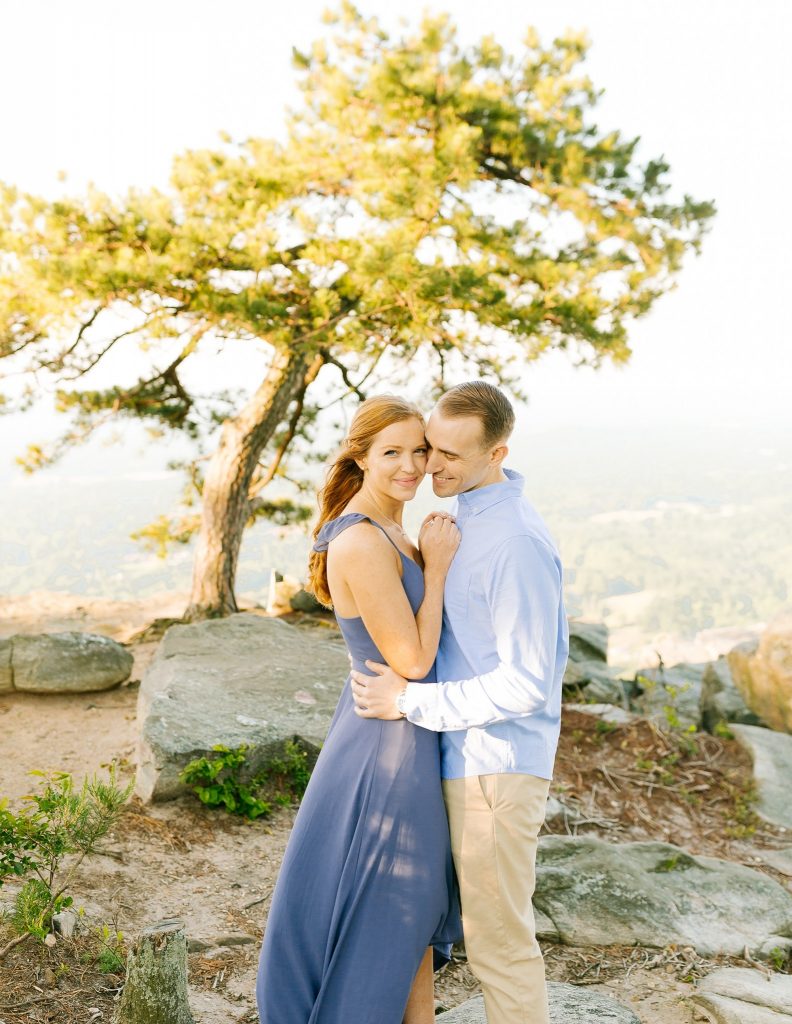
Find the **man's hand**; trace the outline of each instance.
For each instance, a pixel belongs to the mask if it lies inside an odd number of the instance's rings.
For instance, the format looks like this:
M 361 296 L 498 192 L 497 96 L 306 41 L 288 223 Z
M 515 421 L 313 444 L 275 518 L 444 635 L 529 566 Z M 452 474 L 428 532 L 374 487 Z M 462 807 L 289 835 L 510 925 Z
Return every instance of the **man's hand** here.
M 356 714 L 361 717 L 394 720 L 402 717 L 396 706 L 396 699 L 408 683 L 405 679 L 393 671 L 390 667 L 367 660 L 365 665 L 374 672 L 374 676 L 366 675 L 354 670 L 351 673 L 351 684 Z

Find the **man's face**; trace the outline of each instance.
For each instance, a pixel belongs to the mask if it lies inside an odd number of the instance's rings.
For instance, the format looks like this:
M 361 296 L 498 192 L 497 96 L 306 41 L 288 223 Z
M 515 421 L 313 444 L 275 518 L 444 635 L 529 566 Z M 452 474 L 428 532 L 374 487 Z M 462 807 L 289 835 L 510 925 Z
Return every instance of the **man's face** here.
M 493 459 L 494 452 L 503 451 L 503 445 L 484 449 L 482 442 L 483 427 L 479 417 L 447 417 L 436 409 L 429 418 L 426 429 L 426 438 L 430 446 L 430 450 L 425 472 L 432 475 L 434 494 L 440 497 L 448 497 L 485 486 L 502 479 L 501 469 L 502 455 Z

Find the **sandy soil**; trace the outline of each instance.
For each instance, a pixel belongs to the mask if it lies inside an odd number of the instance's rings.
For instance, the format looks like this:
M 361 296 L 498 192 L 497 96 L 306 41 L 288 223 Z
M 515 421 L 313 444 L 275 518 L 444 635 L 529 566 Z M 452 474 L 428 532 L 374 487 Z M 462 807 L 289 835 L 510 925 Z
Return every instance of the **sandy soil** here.
M 143 926 L 168 917 L 183 918 L 192 946 L 190 961 L 191 1001 L 197 1024 L 254 1022 L 254 989 L 257 954 L 269 900 L 295 811 L 281 809 L 272 819 L 250 823 L 205 810 L 190 798 L 165 805 L 146 808 L 134 799 L 103 846 L 105 853 L 86 859 L 73 882 L 74 902 L 86 910 L 86 931 L 106 924 L 132 938 Z M 156 640 L 134 644 L 135 666 L 129 684 L 105 693 L 50 696 L 15 693 L 0 696 L 0 794 L 16 805 L 34 781 L 27 773 L 34 769 L 63 769 L 80 778 L 115 760 L 126 778 L 134 774 L 136 684 L 156 648 Z M 677 950 L 586 949 L 547 946 L 548 977 L 590 985 L 631 1007 L 645 1024 L 689 1024 L 698 1019 L 687 1000 L 694 987 L 690 979 L 714 966 Z M 109 1020 L 120 980 L 84 974 L 79 988 L 70 987 L 67 978 L 46 988 L 47 964 L 54 970 L 66 955 L 62 939 L 52 950 L 32 946 L 11 954 L 3 968 L 11 981 L 0 997 L 0 1024 L 68 1023 Z M 183 607 L 182 599 L 138 604 L 54 599 L 41 594 L 6 602 L 0 635 L 31 631 L 92 630 L 126 641 L 158 616 L 177 616 Z M 442 973 L 435 988 L 439 1005 L 451 1008 L 479 990 L 464 962 L 456 962 Z M 640 820 L 623 824 L 618 839 L 632 838 Z M 593 735 L 591 755 L 604 756 L 601 736 Z M 747 856 L 748 845 L 732 850 L 737 859 Z M 575 779 L 558 779 L 567 794 Z M 5 887 L 0 896 L 8 902 L 14 888 Z M 591 809 L 606 819 L 605 807 Z

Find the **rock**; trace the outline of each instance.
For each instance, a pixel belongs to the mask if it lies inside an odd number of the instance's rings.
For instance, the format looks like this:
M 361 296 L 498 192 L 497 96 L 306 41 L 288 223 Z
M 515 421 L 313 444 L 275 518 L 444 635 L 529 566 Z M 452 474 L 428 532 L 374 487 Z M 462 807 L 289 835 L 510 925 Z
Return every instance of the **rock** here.
M 17 634 L 11 638 L 13 683 L 15 689 L 30 692 L 85 692 L 105 690 L 118 685 L 129 677 L 133 663 L 133 656 L 121 644 L 103 635 L 75 632 L 32 635 Z
M 749 708 L 771 729 L 792 733 L 792 609 L 774 619 L 763 632 L 756 648 L 749 644 L 739 645 L 729 653 L 728 658 L 734 681 Z
M 758 794 L 758 801 L 754 809 L 758 815 L 772 824 L 792 829 L 792 801 L 790 797 L 790 784 L 792 780 L 792 736 L 756 726 L 735 724 L 730 727 L 736 738 L 750 753 L 753 761 L 753 772 Z
M 569 832 L 569 826 L 573 825 L 584 817 L 577 808 L 570 806 L 552 795 L 547 798 L 544 826 L 549 832 L 564 831 Z
M 592 837 L 545 836 L 539 842 L 535 906 L 550 918 L 563 943 L 575 945 L 633 944 L 654 947 L 674 944 L 693 947 L 702 955 L 742 955 L 745 947 L 758 953 L 768 944 L 785 946 L 785 935 L 792 935 L 792 894 L 766 875 L 734 863 L 707 857 L 693 857 L 678 847 L 658 842 L 611 844 Z
M 760 971 L 750 968 L 731 967 L 719 969 L 698 981 L 695 994 L 691 998 L 694 1003 L 709 1012 L 713 1018 L 713 1024 L 792 1024 L 792 976 L 779 974 L 768 977 Z
M 548 989 L 551 1024 L 600 1024 L 641 1024 L 639 1018 L 628 1008 L 601 993 L 570 984 L 549 982 Z
M 291 611 L 291 599 L 301 588 L 300 583 L 293 577 L 284 577 L 272 571 L 270 575 L 270 581 L 266 608 L 267 614 L 274 616 L 282 615 Z
M 316 597 L 301 587 L 290 599 L 290 605 L 292 610 L 305 613 L 315 613 L 328 610 L 316 599 Z
M 218 947 L 228 947 L 252 944 L 257 942 L 258 938 L 245 933 L 227 933 L 217 936 L 212 940 L 212 944 Z
M 597 678 L 592 678 L 585 691 L 585 698 L 599 703 L 606 703 L 623 707 L 629 707 L 631 686 L 611 673 L 601 673 Z
M 610 1024 L 641 1024 L 639 1018 L 629 1009 L 609 997 L 585 987 L 555 982 L 547 982 L 551 1024 Z M 487 1024 L 483 996 L 478 995 L 453 1009 L 438 1015 L 436 1019 L 451 1024 Z
M 571 710 L 594 716 L 606 722 L 617 725 L 626 725 L 636 720 L 639 716 L 622 708 L 609 703 L 602 703 L 582 704 L 570 703 L 563 706 L 565 710 Z
M 707 665 L 703 673 L 700 705 L 702 726 L 711 733 L 720 722 L 730 723 L 734 722 L 755 725 L 762 724 L 757 715 L 748 708 L 732 677 L 727 656 L 721 656 L 714 662 Z
M 698 728 L 701 721 L 701 696 L 703 685 L 703 677 L 707 664 L 695 664 L 681 663 L 669 668 L 642 669 L 636 676 L 636 684 L 641 693 L 633 700 L 635 709 L 664 728 L 686 729 L 692 726 Z
M 0 638 L 0 693 L 10 691 L 14 689 L 11 657 L 12 655 L 12 644 L 10 638 Z
M 585 697 L 601 702 L 627 705 L 628 701 L 627 686 L 601 661 L 594 660 L 578 661 L 571 661 L 567 663 L 562 686 L 567 690 L 571 689 L 575 692 L 585 688 Z
M 64 938 L 70 938 L 73 936 L 78 923 L 78 915 L 70 910 L 66 910 L 54 915 L 52 919 L 55 930 Z
M 569 620 L 569 660 L 575 662 L 592 661 L 607 663 L 608 627 L 601 623 L 589 623 L 576 620 Z
M 243 933 L 228 933 L 205 939 L 193 937 L 188 939 L 187 944 L 189 953 L 205 951 L 211 949 L 224 948 L 243 945 L 252 944 L 258 941 L 256 937 Z
M 753 851 L 755 856 L 760 858 L 762 862 L 788 877 L 792 878 L 792 846 L 788 846 L 780 849 L 771 850 L 765 849 L 757 849 Z
M 559 934 L 552 921 L 538 907 L 533 907 L 536 936 L 543 941 L 557 943 L 561 941 Z
M 144 801 L 171 799 L 187 790 L 177 775 L 190 760 L 210 754 L 214 745 L 220 744 L 234 748 L 246 743 L 250 748 L 250 760 L 258 767 L 282 753 L 285 742 L 296 737 L 315 755 L 323 741 L 350 666 L 343 644 L 264 616 L 245 613 L 188 625 L 174 625 L 167 631 L 142 681 L 138 701 L 138 769 L 135 789 Z

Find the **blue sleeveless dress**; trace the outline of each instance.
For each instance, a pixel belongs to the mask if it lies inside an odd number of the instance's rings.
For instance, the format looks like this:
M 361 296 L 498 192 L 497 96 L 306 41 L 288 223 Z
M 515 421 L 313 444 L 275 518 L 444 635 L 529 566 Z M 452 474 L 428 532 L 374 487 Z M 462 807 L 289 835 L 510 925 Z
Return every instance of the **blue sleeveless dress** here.
M 436 968 L 448 960 L 451 944 L 461 938 L 461 924 L 446 814 L 441 790 L 439 736 L 403 720 L 385 721 L 357 717 L 347 679 L 324 744 L 298 812 L 274 891 L 259 963 L 257 1000 L 260 1024 L 401 1024 L 414 977 L 428 946 L 434 946 Z M 356 669 L 366 672 L 365 659 L 385 663 L 360 619 L 335 615 Z M 417 563 L 400 552 L 403 563 L 403 584 L 414 613 L 423 601 L 423 573 Z M 351 512 L 323 525 L 314 548 L 322 551 L 344 529 L 369 517 Z

